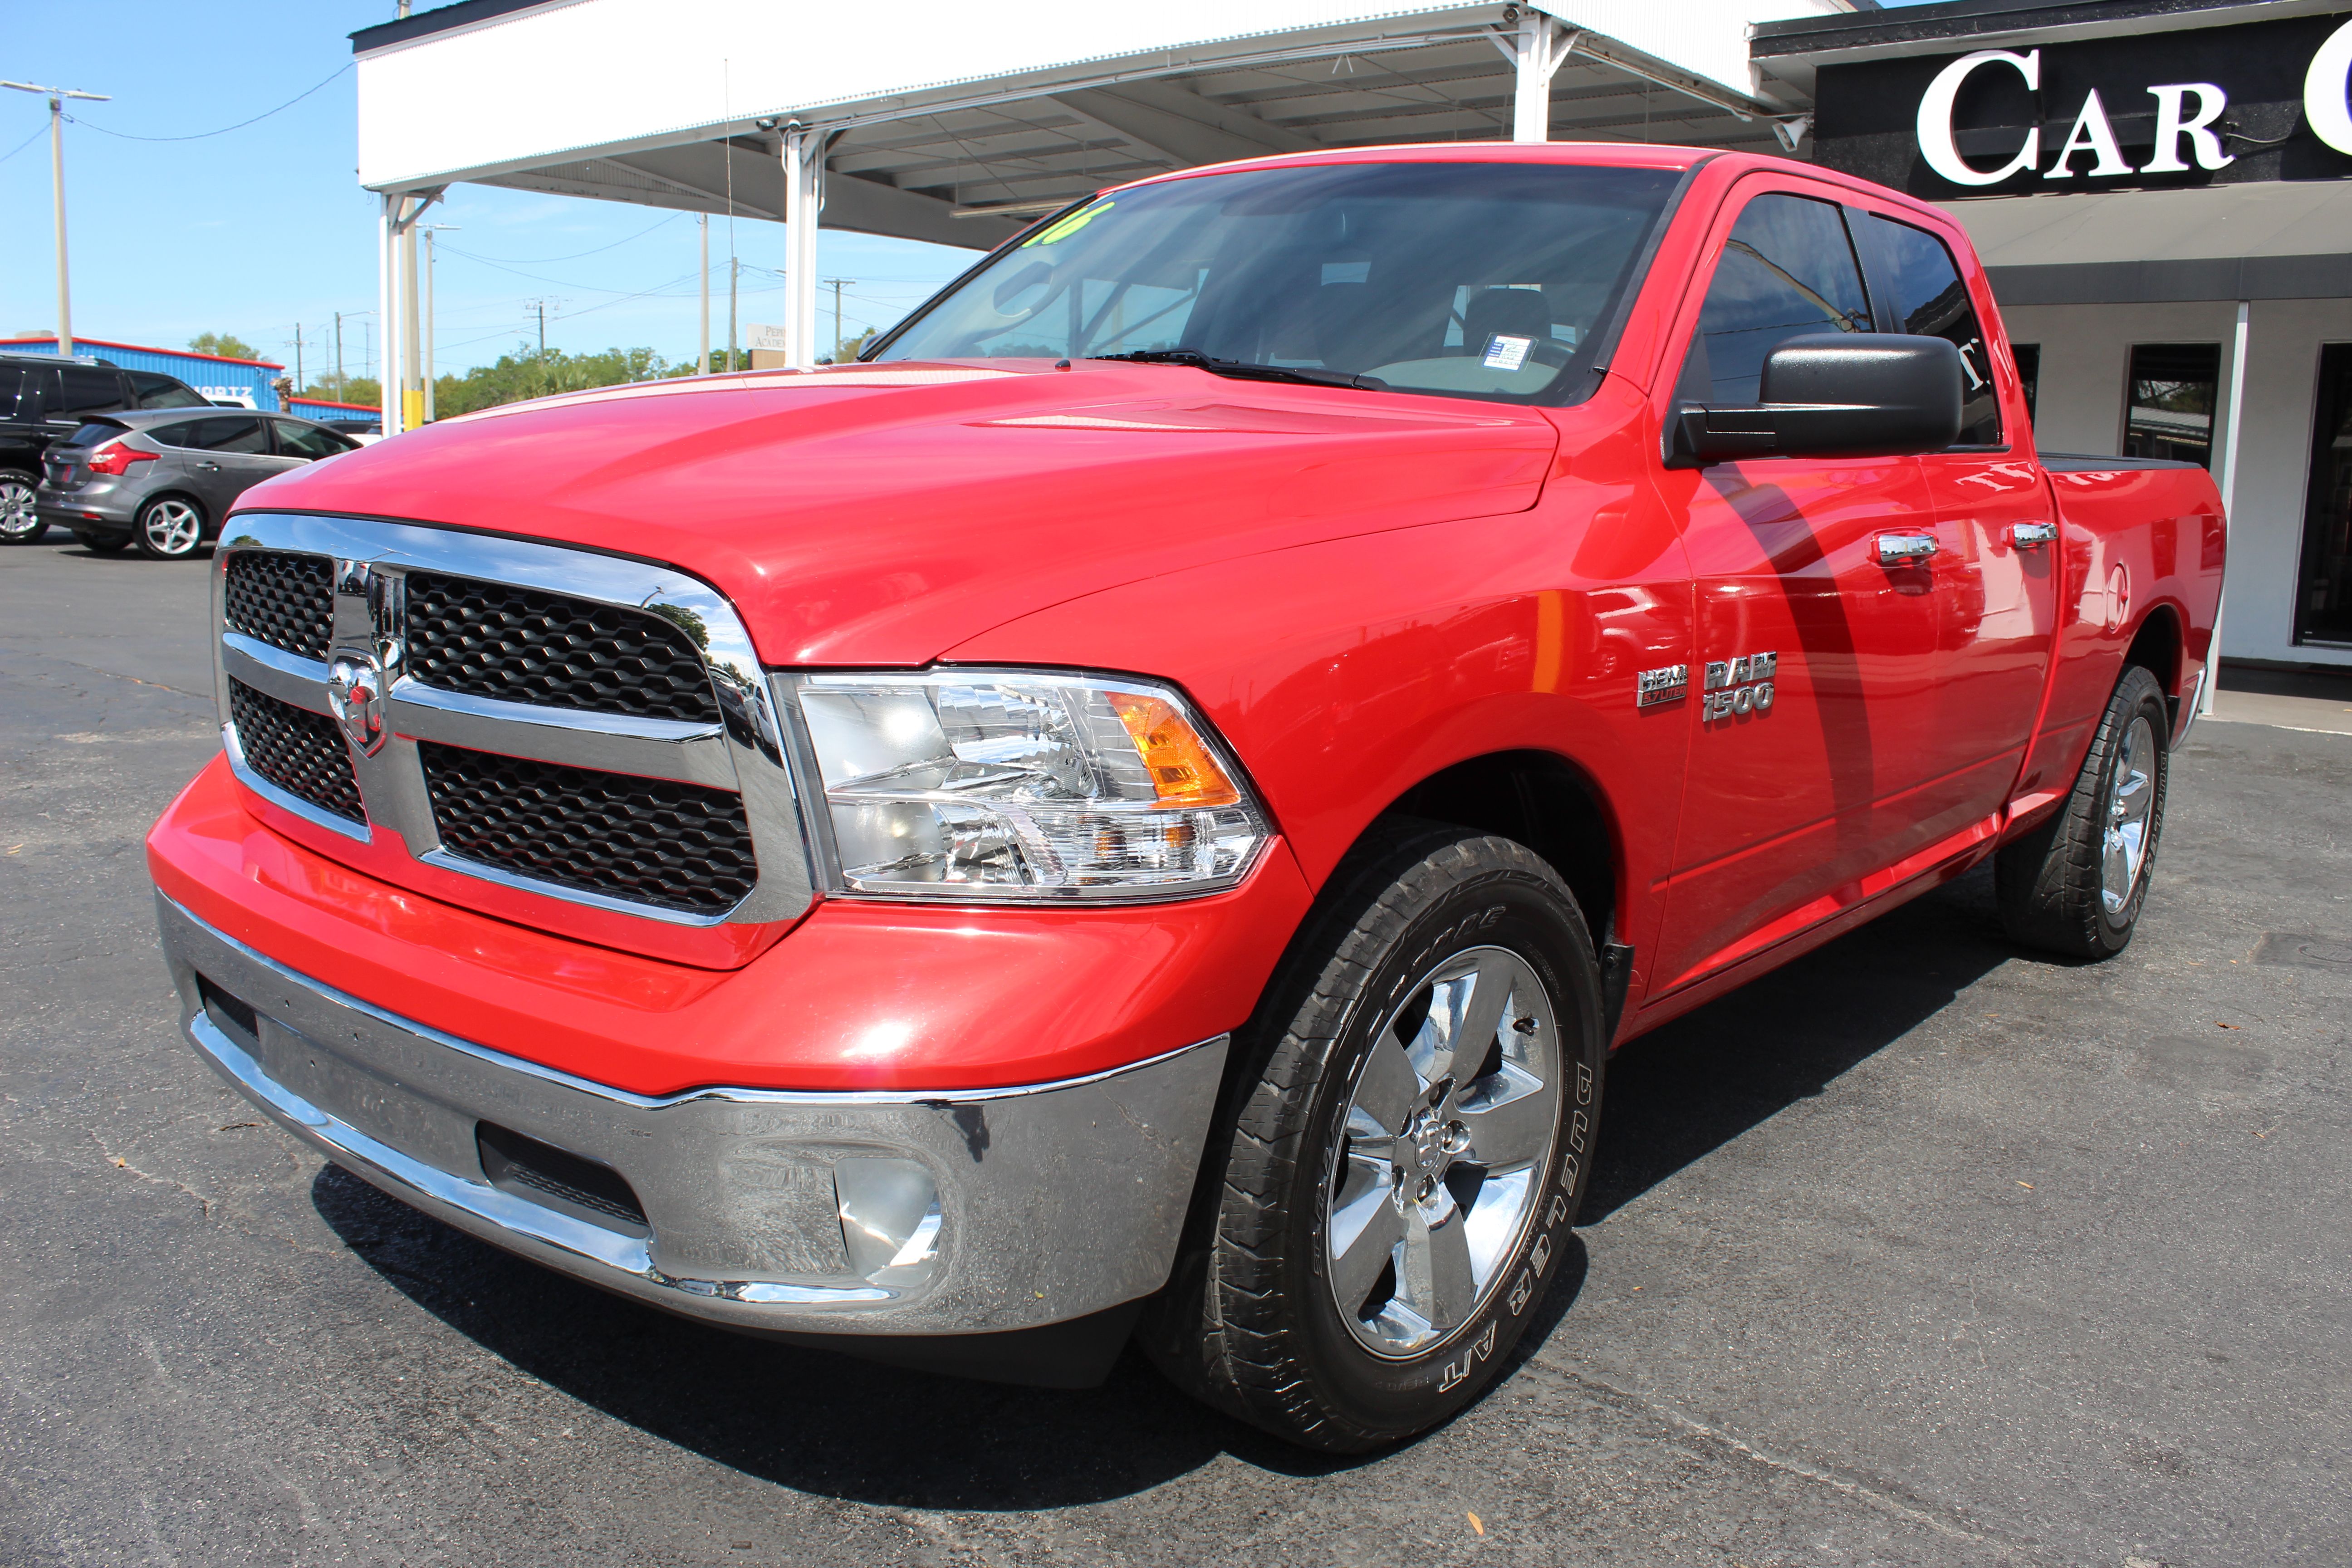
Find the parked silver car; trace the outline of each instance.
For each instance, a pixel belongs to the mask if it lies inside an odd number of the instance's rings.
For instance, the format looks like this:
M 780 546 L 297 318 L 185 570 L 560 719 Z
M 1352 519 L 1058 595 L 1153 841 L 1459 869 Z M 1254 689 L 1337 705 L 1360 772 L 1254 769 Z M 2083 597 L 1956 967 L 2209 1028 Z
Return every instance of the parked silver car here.
M 66 526 L 90 550 L 110 552 L 132 544 L 152 559 L 183 559 L 216 536 L 220 521 L 242 491 L 279 472 L 356 448 L 358 444 L 325 426 L 290 416 L 223 410 L 194 415 L 187 409 L 119 412 L 92 417 L 43 455 L 43 478 L 33 500 L 38 521 Z

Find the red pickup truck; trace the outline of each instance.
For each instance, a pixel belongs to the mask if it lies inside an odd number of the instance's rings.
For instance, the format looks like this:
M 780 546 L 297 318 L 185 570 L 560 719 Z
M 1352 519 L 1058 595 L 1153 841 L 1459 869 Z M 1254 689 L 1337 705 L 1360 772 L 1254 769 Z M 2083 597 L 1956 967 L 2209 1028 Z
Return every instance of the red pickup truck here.
M 1358 1450 L 1425 1429 L 1493 1381 L 1561 1259 L 1594 1155 L 1610 1049 L 1989 859 L 2015 938 L 2084 960 L 2119 952 L 2145 908 L 2174 744 L 2207 678 L 2226 532 L 2208 475 L 2182 464 L 2037 453 L 2014 360 L 1962 228 L 1936 207 L 1794 162 L 1668 147 L 1547 144 L 1356 150 L 1195 170 L 1103 193 L 995 251 L 851 366 L 679 380 L 557 397 L 448 421 L 248 491 L 212 573 L 224 752 L 166 811 L 148 840 L 164 943 L 196 1049 L 282 1125 L 360 1176 L 454 1226 L 611 1291 L 726 1326 L 942 1370 L 1072 1386 L 1097 1380 L 1130 1338 L 1187 1389 L 1297 1443 Z

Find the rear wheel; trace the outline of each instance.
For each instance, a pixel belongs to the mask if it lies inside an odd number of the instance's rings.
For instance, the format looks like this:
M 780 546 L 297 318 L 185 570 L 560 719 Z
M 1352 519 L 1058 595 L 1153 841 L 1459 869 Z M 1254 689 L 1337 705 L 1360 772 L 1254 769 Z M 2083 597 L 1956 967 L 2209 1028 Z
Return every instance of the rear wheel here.
M 37 542 L 46 533 L 47 524 L 36 514 L 34 505 L 37 481 L 35 476 L 17 470 L 0 470 L 0 544 L 27 544 Z
M 140 510 L 133 530 L 133 540 L 142 552 L 153 560 L 181 559 L 192 555 L 203 539 L 204 516 L 194 502 L 176 497 L 164 497 L 150 501 Z
M 2158 681 L 2144 668 L 2130 667 L 2115 690 L 2073 791 L 2055 815 L 2003 847 L 1996 859 L 1996 894 L 2005 927 L 2014 940 L 2067 956 L 2095 960 L 2113 957 L 2129 944 L 2146 899 L 2160 839 L 2168 779 L 2169 714 Z
M 1295 945 L 1243 1047 L 1183 1255 L 1142 1334 L 1146 1349 L 1179 1385 L 1281 1437 L 1328 1451 L 1360 1451 L 1424 1431 L 1475 1398 L 1499 1373 L 1568 1247 L 1599 1113 L 1604 1047 L 1593 945 L 1576 904 L 1550 866 L 1514 841 L 1423 823 L 1400 825 L 1336 877 L 1322 914 Z

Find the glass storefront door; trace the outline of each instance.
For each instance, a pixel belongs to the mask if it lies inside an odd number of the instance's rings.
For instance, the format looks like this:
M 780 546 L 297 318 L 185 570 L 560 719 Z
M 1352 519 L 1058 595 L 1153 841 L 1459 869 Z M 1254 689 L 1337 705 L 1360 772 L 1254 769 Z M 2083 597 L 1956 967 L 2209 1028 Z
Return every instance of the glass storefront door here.
M 2324 344 L 2317 392 L 2294 637 L 2297 644 L 2352 647 L 2352 343 Z

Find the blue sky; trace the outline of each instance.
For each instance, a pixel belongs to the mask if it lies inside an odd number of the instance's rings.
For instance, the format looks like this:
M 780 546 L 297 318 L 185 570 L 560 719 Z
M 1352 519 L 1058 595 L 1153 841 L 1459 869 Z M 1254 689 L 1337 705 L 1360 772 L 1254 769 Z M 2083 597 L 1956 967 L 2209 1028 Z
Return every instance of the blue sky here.
M 203 5 L 138 0 L 0 0 L 0 78 L 112 94 L 112 102 L 69 104 L 65 152 L 76 334 L 175 348 L 205 330 L 233 333 L 291 368 L 298 321 L 310 380 L 331 363 L 333 313 L 343 311 L 346 372 L 360 374 L 375 332 L 374 199 L 355 182 L 353 77 L 346 71 L 285 111 L 227 134 L 171 142 L 126 139 L 211 132 L 266 111 L 329 78 L 351 61 L 349 33 L 394 16 L 392 0 L 211 0 Z M 695 218 L 654 209 L 460 184 L 429 220 L 460 226 L 442 237 L 437 274 L 436 370 L 487 363 L 535 333 L 534 301 L 548 300 L 547 343 L 571 351 L 646 345 L 674 361 L 692 357 L 697 329 Z M 0 90 L 0 333 L 52 329 L 56 315 L 46 100 Z M 845 330 L 893 320 L 971 261 L 970 251 L 825 231 L 820 235 L 820 276 L 858 279 L 844 294 Z M 774 268 L 785 257 L 782 226 L 738 218 L 734 250 L 746 265 L 742 321 L 781 321 Z M 725 340 L 725 220 L 712 219 L 714 346 Z M 829 337 L 831 290 L 825 290 L 819 331 Z
M 74 326 L 80 336 L 175 347 L 206 330 L 232 333 L 291 367 L 299 322 L 307 381 L 331 364 L 334 312 L 343 311 L 345 369 L 360 375 L 372 359 L 375 329 L 374 199 L 356 184 L 352 74 L 348 34 L 394 16 L 393 0 L 216 0 L 200 5 L 145 0 L 0 0 L 0 78 L 110 93 L 113 101 L 70 106 L 84 121 L 65 128 Z M 535 303 L 545 300 L 548 345 L 572 351 L 646 346 L 675 361 L 692 357 L 697 331 L 695 219 L 638 206 L 457 185 L 430 220 L 460 226 L 442 238 L 437 275 L 436 370 L 487 363 L 536 333 Z M 46 101 L 26 93 L 0 94 L 0 333 L 55 326 Z M 825 231 L 820 237 L 820 277 L 859 279 L 844 296 L 845 331 L 890 322 L 970 261 L 964 250 Z M 733 248 L 745 266 L 744 322 L 781 321 L 782 226 L 738 218 Z M 713 219 L 714 343 L 724 342 L 727 228 Z M 300 102 L 246 128 L 193 140 L 134 141 L 213 132 L 268 110 L 316 86 Z M 819 326 L 829 336 L 831 290 Z

